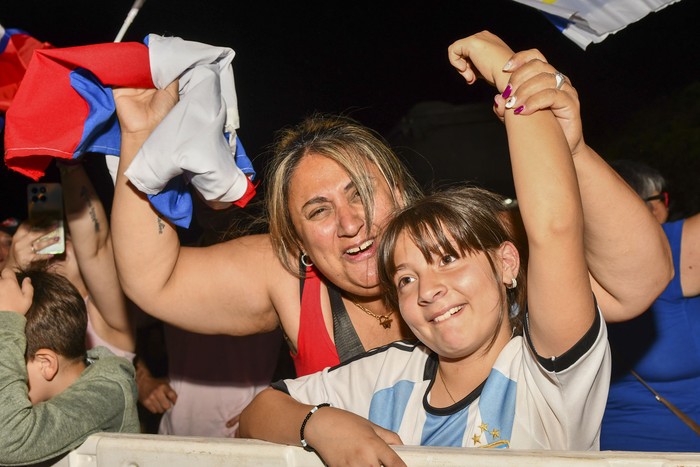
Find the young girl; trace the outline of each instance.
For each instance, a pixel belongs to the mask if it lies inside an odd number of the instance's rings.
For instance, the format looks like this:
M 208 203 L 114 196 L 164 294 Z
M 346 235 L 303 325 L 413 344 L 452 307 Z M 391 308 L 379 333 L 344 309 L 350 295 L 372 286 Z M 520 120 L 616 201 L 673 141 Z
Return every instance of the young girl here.
M 609 379 L 610 360 L 604 321 L 596 306 L 584 254 L 583 213 L 570 148 L 552 112 L 546 111 L 521 116 L 526 106 L 552 98 L 551 89 L 538 93 L 544 85 L 559 90 L 565 77 L 545 72 L 538 79 L 542 82 L 528 89 L 513 89 L 501 68 L 513 53 L 501 40 L 486 31 L 458 41 L 449 48 L 452 62 L 471 84 L 477 73 L 506 91 L 495 100 L 505 117 L 517 196 L 528 242 L 529 259 L 525 276 L 500 197 L 478 188 L 466 188 L 435 194 L 400 212 L 385 228 L 379 252 L 379 270 L 390 302 L 401 310 L 401 315 L 420 342 L 402 341 L 370 352 L 350 362 L 297 380 L 286 380 L 263 392 L 241 417 L 242 434 L 315 449 L 328 464 L 403 465 L 389 444 L 576 450 L 596 450 Z M 548 105 L 553 109 L 566 104 L 553 100 Z M 527 303 L 517 298 L 524 296 L 527 283 Z

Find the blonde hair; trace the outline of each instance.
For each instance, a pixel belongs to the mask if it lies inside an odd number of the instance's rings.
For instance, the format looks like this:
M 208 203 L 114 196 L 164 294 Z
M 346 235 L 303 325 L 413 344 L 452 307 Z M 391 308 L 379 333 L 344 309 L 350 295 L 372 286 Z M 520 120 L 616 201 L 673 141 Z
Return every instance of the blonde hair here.
M 362 201 L 367 225 L 371 224 L 374 213 L 374 191 L 372 180 L 367 175 L 367 163 L 374 164 L 379 170 L 390 189 L 395 207 L 402 207 L 420 196 L 421 190 L 400 160 L 377 133 L 347 117 L 316 114 L 306 119 L 296 126 L 281 130 L 278 134 L 273 149 L 273 157 L 268 168 L 266 199 L 267 216 L 271 241 L 277 256 L 285 268 L 293 274 L 299 274 L 297 259 L 302 252 L 301 242 L 294 228 L 289 210 L 289 189 L 291 178 L 301 159 L 308 154 L 317 154 L 333 160 L 346 170 Z

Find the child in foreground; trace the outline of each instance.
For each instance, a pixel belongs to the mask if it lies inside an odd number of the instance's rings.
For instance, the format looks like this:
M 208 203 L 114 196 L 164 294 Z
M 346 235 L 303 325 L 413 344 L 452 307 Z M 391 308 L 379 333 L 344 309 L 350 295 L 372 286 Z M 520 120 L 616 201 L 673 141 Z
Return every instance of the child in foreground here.
M 38 270 L 16 273 L 7 267 L 0 274 L 0 400 L 0 465 L 21 465 L 53 460 L 82 444 L 89 435 L 99 432 L 140 432 L 136 404 L 136 389 L 133 366 L 128 360 L 115 356 L 106 348 L 98 347 L 87 352 L 85 347 L 87 316 L 84 300 L 69 280 L 57 274 Z
M 312 448 L 327 464 L 404 465 L 390 444 L 572 450 L 598 450 L 600 425 L 609 384 L 610 360 L 605 323 L 595 303 L 584 252 L 583 215 L 571 150 L 554 114 L 570 104 L 554 69 L 544 61 L 529 62 L 511 76 L 532 77 L 522 89 L 509 84 L 510 75 L 501 70 L 514 53 L 498 38 L 485 31 L 454 43 L 449 52 L 453 64 L 471 84 L 477 72 L 504 92 L 495 101 L 506 122 L 516 193 L 530 251 L 526 274 L 511 235 L 501 197 L 477 188 L 455 189 L 430 196 L 400 212 L 384 231 L 378 254 L 379 271 L 390 304 L 397 308 L 419 341 L 403 341 L 376 349 L 347 363 L 295 380 L 286 380 L 261 393 L 241 416 L 241 435 Z M 534 107 L 553 109 L 532 113 Z

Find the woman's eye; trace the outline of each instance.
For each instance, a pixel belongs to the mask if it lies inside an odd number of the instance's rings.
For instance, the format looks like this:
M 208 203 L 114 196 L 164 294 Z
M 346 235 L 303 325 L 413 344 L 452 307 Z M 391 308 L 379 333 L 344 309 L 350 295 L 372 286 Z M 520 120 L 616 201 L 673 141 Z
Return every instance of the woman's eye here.
M 315 209 L 308 214 L 308 218 L 311 219 L 318 216 L 319 215 L 326 211 L 326 209 L 324 208 L 319 208 Z
M 457 259 L 455 256 L 451 255 L 443 255 L 441 259 L 441 264 L 448 264 L 453 262 L 457 260 Z

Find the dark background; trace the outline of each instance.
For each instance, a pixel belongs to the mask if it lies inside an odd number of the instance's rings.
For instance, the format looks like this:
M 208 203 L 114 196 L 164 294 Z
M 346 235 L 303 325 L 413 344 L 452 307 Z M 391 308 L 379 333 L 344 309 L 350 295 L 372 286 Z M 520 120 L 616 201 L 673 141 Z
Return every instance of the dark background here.
M 580 94 L 586 141 L 607 158 L 642 159 L 661 170 L 669 178 L 676 216 L 700 212 L 700 196 L 696 194 L 700 163 L 698 33 L 699 1 L 684 0 L 648 16 L 584 51 L 564 36 L 536 10 L 508 0 L 301 2 L 257 2 L 147 0 L 123 40 L 139 41 L 150 32 L 234 48 L 234 68 L 241 120 L 239 135 L 258 169 L 264 168 L 266 150 L 278 128 L 295 123 L 315 111 L 348 114 L 385 135 L 407 159 L 424 185 L 436 180 L 476 179 L 491 188 L 508 193 L 508 170 L 500 124 L 489 114 L 493 91 L 485 85 L 467 87 L 446 59 L 446 48 L 452 41 L 486 28 L 499 35 L 515 49 L 536 48 L 572 80 Z M 113 41 L 133 0 L 51 2 L 43 0 L 4 1 L 0 13 L 0 23 L 6 28 L 21 28 L 38 39 L 61 47 Z M 1 169 L 0 219 L 12 214 L 23 218 L 25 178 Z

